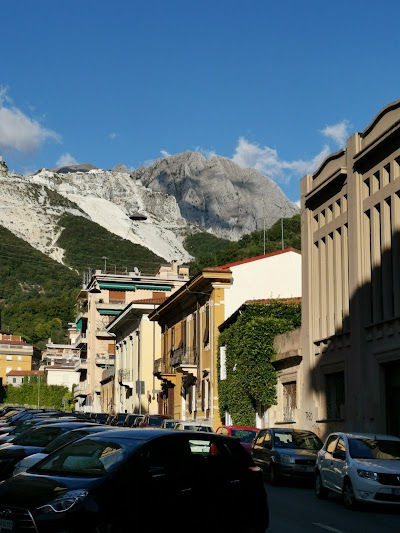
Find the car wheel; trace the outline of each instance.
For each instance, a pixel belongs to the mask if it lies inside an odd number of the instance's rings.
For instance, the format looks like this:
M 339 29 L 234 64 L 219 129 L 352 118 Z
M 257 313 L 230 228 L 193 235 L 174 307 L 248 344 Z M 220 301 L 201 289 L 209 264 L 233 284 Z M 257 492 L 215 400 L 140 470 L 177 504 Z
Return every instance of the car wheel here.
M 343 502 L 345 507 L 348 509 L 353 509 L 357 506 L 357 502 L 355 498 L 353 488 L 351 482 L 347 479 L 344 483 L 342 491 Z
M 276 467 L 271 463 L 269 470 L 269 479 L 271 484 L 273 485 L 277 485 L 279 482 L 279 477 L 276 470 Z
M 320 473 L 316 473 L 315 486 L 315 491 L 316 495 L 319 499 L 323 499 L 327 498 L 328 494 L 328 491 L 323 485 L 322 479 Z

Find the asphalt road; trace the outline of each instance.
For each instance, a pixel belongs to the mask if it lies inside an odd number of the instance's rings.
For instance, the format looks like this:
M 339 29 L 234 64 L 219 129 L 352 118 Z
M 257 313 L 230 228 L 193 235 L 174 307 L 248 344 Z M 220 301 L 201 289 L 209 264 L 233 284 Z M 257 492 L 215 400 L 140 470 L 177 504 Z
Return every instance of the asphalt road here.
M 345 509 L 339 496 L 330 493 L 327 500 L 317 500 L 312 485 L 294 484 L 286 484 L 275 487 L 266 482 L 270 509 L 270 526 L 267 533 L 284 533 L 288 532 L 311 533 L 395 533 L 400 533 L 400 504 L 396 506 L 365 507 L 352 511 Z

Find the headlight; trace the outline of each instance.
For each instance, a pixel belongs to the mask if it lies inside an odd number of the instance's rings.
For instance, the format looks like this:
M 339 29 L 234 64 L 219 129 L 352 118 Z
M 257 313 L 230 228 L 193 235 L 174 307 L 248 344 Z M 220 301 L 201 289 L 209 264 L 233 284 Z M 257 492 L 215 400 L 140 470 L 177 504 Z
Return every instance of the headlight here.
M 378 474 L 375 472 L 366 470 L 358 469 L 357 472 L 360 477 L 371 480 L 378 481 Z
M 49 514 L 62 512 L 66 511 L 70 509 L 78 502 L 83 500 L 87 495 L 89 493 L 85 490 L 76 490 L 70 491 L 64 493 L 55 499 L 51 502 L 45 505 L 38 508 L 37 510 L 44 514 Z
M 280 459 L 282 463 L 294 463 L 295 461 L 293 456 L 292 455 L 284 454 L 280 454 Z

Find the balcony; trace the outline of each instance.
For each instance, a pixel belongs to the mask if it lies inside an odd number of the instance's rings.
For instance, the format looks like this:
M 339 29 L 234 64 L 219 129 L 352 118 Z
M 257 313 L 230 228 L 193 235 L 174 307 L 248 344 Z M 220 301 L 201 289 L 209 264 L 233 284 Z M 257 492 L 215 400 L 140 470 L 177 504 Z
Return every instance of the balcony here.
M 86 332 L 80 332 L 75 339 L 74 345 L 76 346 L 74 347 L 78 347 L 84 344 L 87 344 L 87 341 Z
M 95 362 L 97 367 L 98 366 L 104 368 L 106 368 L 110 366 L 114 366 L 115 362 L 115 356 L 114 354 L 102 353 L 97 353 Z
M 74 395 L 75 397 L 80 396 L 85 397 L 90 393 L 89 388 L 89 384 L 87 380 L 81 382 L 75 387 L 74 391 Z
M 118 380 L 121 385 L 128 387 L 132 389 L 133 389 L 134 385 L 133 378 L 133 370 L 131 369 L 120 369 L 118 372 Z
M 153 370 L 153 375 L 173 374 L 174 370 L 171 365 L 170 360 L 166 361 L 165 359 L 161 358 L 154 361 Z
M 192 348 L 182 347 L 174 350 L 171 360 L 171 366 L 178 372 L 193 372 L 197 367 L 197 352 Z
M 75 371 L 86 370 L 87 370 L 88 366 L 87 359 L 85 358 L 80 358 L 75 364 Z
M 110 379 L 114 377 L 115 373 L 115 369 L 114 367 L 110 367 L 103 370 L 101 380 L 101 382 L 105 382 L 110 380 Z

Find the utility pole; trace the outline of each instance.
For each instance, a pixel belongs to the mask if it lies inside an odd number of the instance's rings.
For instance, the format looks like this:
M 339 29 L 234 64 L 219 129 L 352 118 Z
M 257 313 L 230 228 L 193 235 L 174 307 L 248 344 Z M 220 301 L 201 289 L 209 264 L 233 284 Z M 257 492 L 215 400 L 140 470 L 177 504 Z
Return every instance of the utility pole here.
M 106 268 L 107 262 L 106 264 L 107 259 L 108 258 L 104 256 L 102 257 L 104 260 L 104 272 L 106 275 Z
M 283 217 L 281 217 L 281 241 L 282 251 L 284 248 L 284 236 L 283 221 Z

